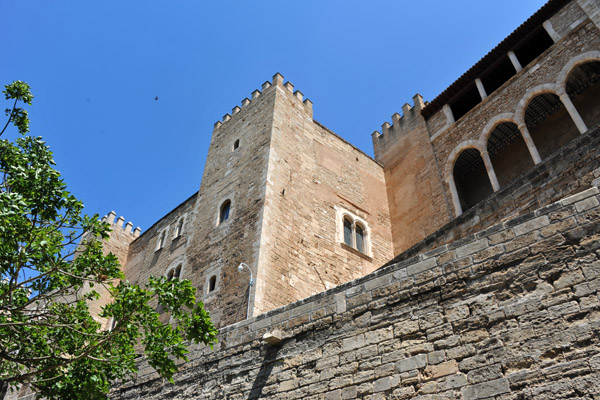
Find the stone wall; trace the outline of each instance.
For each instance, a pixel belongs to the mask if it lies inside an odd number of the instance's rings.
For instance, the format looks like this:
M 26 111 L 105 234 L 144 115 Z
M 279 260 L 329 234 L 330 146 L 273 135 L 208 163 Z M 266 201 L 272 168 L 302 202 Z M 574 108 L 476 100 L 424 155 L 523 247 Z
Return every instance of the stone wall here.
M 597 186 L 527 214 L 496 225 L 470 238 L 383 268 L 365 277 L 303 300 L 222 329 L 216 350 L 197 348 L 190 355 L 190 360 L 175 377 L 175 384 L 167 384 L 143 365 L 136 382 L 113 389 L 112 399 L 332 399 L 476 399 L 546 399 L 569 398 L 596 399 L 600 397 L 600 311 L 598 295 L 600 284 L 600 197 Z M 281 330 L 283 341 L 277 345 L 266 344 L 262 339 L 264 333 Z
M 598 121 L 598 84 L 584 95 L 570 100 L 565 91 L 567 76 L 581 63 L 594 60 L 600 61 L 600 31 L 594 21 L 593 6 L 585 1 L 571 1 L 543 22 L 553 34 L 555 43 L 530 62 L 456 121 L 451 117 L 452 111 L 446 106 L 424 119 L 419 112 L 422 107 L 419 97 L 415 96 L 415 106 L 404 105 L 402 118 L 398 113 L 391 117 L 393 124 L 383 123 L 382 134 L 374 133 L 373 140 L 376 160 L 384 164 L 394 244 L 394 254 L 398 255 L 435 232 L 446 223 L 461 224 L 451 221 L 468 207 L 461 203 L 461 189 L 455 181 L 453 173 L 455 162 L 465 149 L 476 149 L 486 165 L 479 168 L 480 175 L 472 174 L 468 191 L 477 199 L 492 191 L 497 179 L 496 191 L 515 186 L 511 184 L 517 176 L 533 170 L 534 162 L 547 159 L 559 147 L 584 130 L 570 113 L 578 113 L 589 125 Z M 548 119 L 526 133 L 525 112 L 533 98 L 542 94 L 558 95 L 565 105 Z M 488 140 L 494 129 L 501 123 L 509 123 L 520 131 L 518 139 L 500 153 L 488 155 Z M 485 215 L 495 222 L 507 216 L 538 206 L 530 197 L 536 195 L 532 191 L 522 197 L 522 204 L 513 196 L 513 212 L 508 213 L 500 207 L 498 216 L 494 216 L 493 208 L 486 204 Z M 558 188 L 554 199 L 566 194 L 563 188 Z M 482 228 L 480 224 L 472 227 L 472 232 Z M 539 152 L 539 156 L 530 155 L 530 151 Z M 489 59 L 491 69 L 496 60 Z M 527 150 L 526 141 L 530 146 L 533 150 Z
M 147 282 L 150 276 L 166 276 L 169 269 L 177 264 L 184 263 L 185 250 L 189 240 L 193 217 L 192 211 L 198 194 L 194 194 L 154 224 L 130 245 L 126 264 L 122 263 L 124 267 L 124 272 L 127 278 L 131 283 L 140 284 Z M 181 279 L 189 279 L 189 275 L 184 266 L 181 275 Z M 163 245 L 159 248 L 158 243 L 159 239 L 164 232 Z M 182 225 L 178 224 L 183 219 Z
M 223 326 L 246 318 L 247 303 L 249 298 L 248 271 L 238 272 L 237 267 L 242 261 L 253 269 L 256 276 L 256 263 L 259 257 L 261 232 L 274 106 L 276 95 L 275 88 L 268 82 L 263 85 L 262 91 L 255 90 L 251 99 L 245 98 L 241 107 L 237 106 L 232 109 L 232 114 L 226 114 L 222 122 L 215 123 L 196 204 L 191 241 L 186 253 L 190 273 L 189 278 L 203 296 L 205 304 L 217 326 Z M 220 222 L 220 209 L 226 201 L 231 201 L 228 218 Z M 209 292 L 208 284 L 212 276 L 216 277 L 215 290 Z
M 438 135 L 432 137 L 432 143 L 444 180 L 448 183 L 452 174 L 454 163 L 462 150 L 466 148 L 477 148 L 482 155 L 487 153 L 488 136 L 495 124 L 509 121 L 515 123 L 522 131 L 525 110 L 530 100 L 535 96 L 542 93 L 560 93 L 564 88 L 564 82 L 560 82 L 564 68 L 569 66 L 571 61 L 584 54 L 596 53 L 600 45 L 600 34 L 596 26 L 588 19 L 576 26 L 572 25 L 573 21 L 560 19 L 561 13 L 566 13 L 565 18 L 573 16 L 565 11 L 577 5 L 571 4 L 568 8 L 555 16 L 554 25 L 571 26 L 570 32 L 508 81 L 455 123 Z M 564 137 L 577 135 L 577 129 L 569 114 L 564 109 L 553 116 L 552 120 L 541 124 L 530 132 L 534 143 L 543 159 L 550 154 L 546 147 L 555 148 L 557 140 L 551 137 L 551 133 L 562 127 L 570 133 L 564 133 Z M 446 183 L 447 198 L 452 198 L 452 188 Z M 500 165 L 494 165 L 500 174 Z M 584 14 L 580 9 L 578 14 Z M 515 164 L 520 160 L 514 160 Z M 524 155 L 531 158 L 529 154 Z
M 423 103 L 421 96 L 417 94 L 414 98 L 414 108 L 405 103 L 402 116 L 396 114 L 392 117 L 393 125 L 383 124 L 382 133 L 375 132 L 372 138 L 376 160 L 384 165 L 386 187 L 391 221 L 394 246 L 394 255 L 400 254 L 414 244 L 434 232 L 454 218 L 454 214 L 446 197 L 441 175 L 430 140 L 425 119 L 421 114 Z
M 274 79 L 274 87 L 276 91 L 270 147 L 260 254 L 256 276 L 257 285 L 254 307 L 256 313 L 264 312 L 315 294 L 370 273 L 393 257 L 392 243 L 384 176 L 382 166 L 312 119 L 312 110 L 302 100 L 302 94 L 293 90 L 292 84 Z M 366 245 L 362 252 L 344 244 L 342 215 L 347 212 L 351 216 L 361 220 L 367 237 Z
M 469 240 L 468 236 L 487 228 L 501 221 L 545 206 L 561 198 L 584 190 L 595 184 L 597 186 L 600 182 L 600 124 L 577 138 L 510 184 L 494 193 L 394 259 L 389 264 L 403 260 L 413 256 L 458 240 Z

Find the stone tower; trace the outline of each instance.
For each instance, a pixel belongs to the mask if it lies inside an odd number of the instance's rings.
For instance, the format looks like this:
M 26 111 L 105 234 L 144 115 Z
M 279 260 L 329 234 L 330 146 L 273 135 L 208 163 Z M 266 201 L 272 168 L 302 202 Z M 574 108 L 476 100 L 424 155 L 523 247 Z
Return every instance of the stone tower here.
M 361 276 L 374 270 L 392 256 L 391 235 L 383 170 L 379 164 L 312 119 L 312 103 L 277 73 L 271 82 L 264 83 L 261 91 L 254 91 L 251 99 L 246 99 L 221 121 L 215 124 L 201 186 L 196 200 L 192 236 L 187 251 L 186 278 L 192 279 L 200 290 L 213 319 L 222 325 L 246 318 L 246 306 L 249 298 L 249 315 L 256 315 L 309 296 Z M 239 263 L 245 263 L 251 270 L 256 283 L 249 287 L 249 270 L 237 271 Z M 347 230 L 344 240 L 344 223 Z
M 372 135 L 375 159 L 384 166 L 387 193 L 392 221 L 403 221 L 392 225 L 395 256 L 438 229 L 451 220 L 448 204 L 445 200 L 440 171 L 430 140 L 426 122 L 421 112 L 425 106 L 421 95 L 417 94 L 413 97 L 414 105 L 405 104 L 402 108 L 403 115 L 396 113 L 392 116 L 392 126 L 387 121 L 383 124 L 381 133 L 376 131 Z

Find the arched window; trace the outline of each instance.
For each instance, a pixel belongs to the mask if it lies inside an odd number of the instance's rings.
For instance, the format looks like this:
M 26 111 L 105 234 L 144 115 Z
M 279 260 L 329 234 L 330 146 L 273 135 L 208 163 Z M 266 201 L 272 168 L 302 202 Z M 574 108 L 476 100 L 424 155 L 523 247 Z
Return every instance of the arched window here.
M 560 99 L 557 95 L 550 93 L 543 93 L 532 99 L 528 105 L 525 112 L 525 123 L 536 146 L 542 159 L 546 158 L 565 144 L 571 140 L 579 136 L 580 133 Z
M 233 145 L 233 150 L 235 151 L 239 146 L 240 140 L 238 139 L 236 139 Z
M 352 221 L 346 217 L 345 216 L 343 224 L 344 234 L 344 243 L 349 246 L 353 248 L 352 231 Z
M 360 224 L 356 224 L 355 227 L 355 239 L 356 249 L 362 253 L 366 252 L 365 251 L 364 246 L 364 231 Z
M 522 136 L 516 124 L 511 122 L 504 122 L 495 126 L 488 139 L 487 146 L 488 153 L 501 187 L 509 183 L 521 174 L 530 170 L 535 165 Z
M 338 237 L 343 246 L 351 248 L 360 252 L 368 256 L 369 255 L 368 230 L 366 222 L 348 211 L 344 210 L 339 207 L 336 207 L 338 214 L 338 220 L 341 226 L 338 230 Z
M 179 279 L 181 274 L 182 265 L 181 264 L 174 268 L 168 271 L 167 276 L 167 280 Z
M 461 152 L 459 156 L 455 162 L 453 172 L 456 188 L 463 212 L 470 208 L 493 192 L 493 189 L 482 158 L 478 150 L 474 148 L 469 148 Z
M 182 216 L 178 222 L 175 232 L 175 233 L 174 237 L 176 238 L 180 237 L 183 231 L 184 218 Z
M 163 248 L 165 244 L 166 236 L 166 230 L 163 230 L 163 231 L 159 233 L 159 237 L 158 238 L 156 247 L 155 251 L 157 251 Z
M 214 291 L 216 288 L 216 275 L 213 275 L 209 280 L 209 284 L 208 291 L 209 293 Z
M 229 217 L 230 212 L 231 202 L 230 200 L 226 200 L 221 206 L 220 208 L 219 219 L 219 223 L 226 221 Z
M 566 91 L 585 124 L 589 129 L 600 122 L 600 61 L 593 61 L 584 63 L 579 65 L 570 72 L 566 84 Z

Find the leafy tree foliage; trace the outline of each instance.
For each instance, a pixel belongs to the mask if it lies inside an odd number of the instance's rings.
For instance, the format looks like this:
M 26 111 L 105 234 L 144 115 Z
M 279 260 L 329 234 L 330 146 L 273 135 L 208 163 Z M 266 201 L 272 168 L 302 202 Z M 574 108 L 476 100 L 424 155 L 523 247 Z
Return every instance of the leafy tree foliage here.
M 102 240 L 108 237 L 109 225 L 100 221 L 97 215 L 87 216 L 82 213 L 83 204 L 68 192 L 59 172 L 55 169 L 52 154 L 42 138 L 27 135 L 29 124 L 26 110 L 16 107 L 19 101 L 30 104 L 33 98 L 29 86 L 23 82 L 18 81 L 6 86 L 4 93 L 7 100 L 14 100 L 13 108 L 6 110 L 9 119 L 0 137 L 12 121 L 20 134 L 13 141 L 0 139 L 0 380 L 14 388 L 26 383 L 47 399 L 104 399 L 114 380 L 131 378 L 137 371 L 138 349 L 142 351 L 150 365 L 170 381 L 177 369 L 176 360 L 186 360 L 188 343 L 201 343 L 212 346 L 216 341 L 217 332 L 202 304 L 195 297 L 195 290 L 188 280 L 151 278 L 144 287 L 127 283 L 114 254 L 103 255 Z M 99 298 L 95 288 L 103 285 L 112 296 L 112 302 L 103 308 L 100 317 L 113 321 L 111 330 L 103 330 L 90 313 L 88 303 Z M 171 316 L 171 324 L 160 323 L 157 305 Z

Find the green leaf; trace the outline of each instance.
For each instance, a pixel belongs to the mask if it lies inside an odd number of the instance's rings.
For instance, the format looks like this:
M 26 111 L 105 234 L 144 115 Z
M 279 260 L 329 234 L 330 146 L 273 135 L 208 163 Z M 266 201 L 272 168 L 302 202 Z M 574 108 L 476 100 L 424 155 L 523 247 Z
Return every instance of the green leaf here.
M 49 399 L 105 399 L 113 381 L 131 379 L 136 374 L 139 351 L 164 378 L 171 381 L 177 370 L 175 360 L 186 360 L 188 341 L 212 346 L 217 340 L 217 332 L 201 302 L 196 299 L 196 290 L 189 281 L 151 277 L 144 285 L 133 285 L 126 281 L 117 258 L 112 253 L 104 254 L 102 244 L 109 236 L 109 225 L 98 220 L 98 215 L 88 216 L 82 213 L 84 204 L 72 195 L 56 169 L 51 151 L 42 138 L 27 135 L 29 123 L 26 110 L 15 107 L 9 109 L 9 117 L 23 135 L 12 141 L 0 139 L 0 350 L 0 379 L 15 387 L 28 383 L 39 395 Z M 33 98 L 27 83 L 16 81 L 6 87 L 5 98 L 30 104 Z M 99 316 L 91 314 L 89 304 L 101 296 L 95 289 L 100 283 L 107 288 L 112 299 L 101 311 Z M 172 317 L 173 325 L 162 323 L 155 304 L 159 305 Z M 114 329 L 110 332 L 103 329 L 96 317 L 114 320 Z

